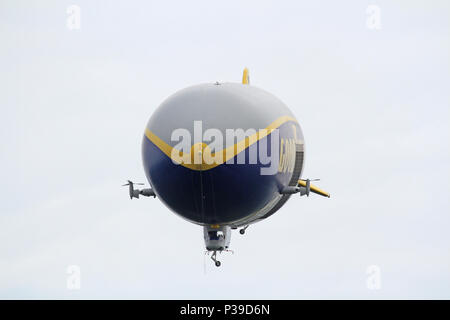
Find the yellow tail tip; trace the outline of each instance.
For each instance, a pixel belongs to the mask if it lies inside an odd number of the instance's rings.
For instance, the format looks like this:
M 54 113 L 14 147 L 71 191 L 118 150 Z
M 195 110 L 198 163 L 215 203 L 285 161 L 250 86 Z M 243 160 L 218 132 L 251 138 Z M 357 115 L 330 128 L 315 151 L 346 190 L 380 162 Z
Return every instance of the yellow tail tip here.
M 248 68 L 244 68 L 242 82 L 244 84 L 250 84 L 249 72 Z

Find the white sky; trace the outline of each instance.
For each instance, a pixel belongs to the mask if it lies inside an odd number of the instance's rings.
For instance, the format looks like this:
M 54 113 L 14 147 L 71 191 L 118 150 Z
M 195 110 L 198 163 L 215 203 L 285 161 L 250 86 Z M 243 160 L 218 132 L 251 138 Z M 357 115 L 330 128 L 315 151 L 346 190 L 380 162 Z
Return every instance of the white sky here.
M 120 1 L 0 1 L 0 135 L 1 139 L 0 230 L 0 298 L 202 298 L 206 299 L 349 298 L 450 298 L 449 135 L 449 37 L 450 5 L 448 1 L 352 1 L 245 1 Z M 119 186 L 129 179 L 146 183 L 141 161 L 140 146 L 145 123 L 159 104 L 170 94 L 194 83 L 241 80 L 243 67 L 249 67 L 252 83 L 276 95 L 290 107 L 303 128 L 306 144 L 305 177 L 321 178 L 320 187 L 332 193 L 332 198 L 293 196 L 284 208 L 265 221 L 250 227 L 244 237 L 235 232 L 230 242 L 235 255 L 222 255 L 222 268 L 216 268 L 209 259 L 204 263 L 202 229 L 172 214 L 160 201 L 146 198 L 130 202 L 126 189 Z M 370 3 L 381 7 L 381 31 L 366 28 L 366 8 Z M 66 267 L 75 264 L 81 267 L 81 290 L 66 289 Z M 72 3 L 81 7 L 81 30 L 68 30 L 66 8 Z M 368 290 L 366 268 L 375 264 L 381 269 L 381 289 Z

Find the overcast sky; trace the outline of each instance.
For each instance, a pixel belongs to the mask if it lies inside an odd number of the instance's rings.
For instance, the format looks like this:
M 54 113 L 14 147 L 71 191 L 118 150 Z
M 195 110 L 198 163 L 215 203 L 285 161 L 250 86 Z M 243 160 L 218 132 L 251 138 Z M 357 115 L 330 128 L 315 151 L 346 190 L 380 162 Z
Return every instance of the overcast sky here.
M 0 1 L 0 135 L 1 139 L 0 230 L 0 298 L 126 298 L 241 299 L 354 298 L 363 299 L 398 298 L 450 298 L 449 121 L 450 2 L 446 1 L 214 1 Z M 306 145 L 304 177 L 321 178 L 319 186 L 331 193 L 331 198 L 293 196 L 282 209 L 265 221 L 251 226 L 244 237 L 234 231 L 230 244 L 235 254 L 221 254 L 222 267 L 217 269 L 204 253 L 202 228 L 187 222 L 170 212 L 158 199 L 148 198 L 130 201 L 126 189 L 119 186 L 129 179 L 146 183 L 139 149 L 147 120 L 163 100 L 179 89 L 198 83 L 221 81 L 241 82 L 243 67 L 249 67 L 252 84 L 273 93 L 290 107 L 302 126 Z M 69 265 L 78 265 L 81 271 L 81 290 L 69 290 L 66 286 Z M 81 29 L 67 28 L 67 8 L 74 3 L 81 8 Z M 374 290 L 367 287 L 367 267 L 377 265 L 382 285 Z M 367 24 L 369 4 L 381 9 L 379 30 Z

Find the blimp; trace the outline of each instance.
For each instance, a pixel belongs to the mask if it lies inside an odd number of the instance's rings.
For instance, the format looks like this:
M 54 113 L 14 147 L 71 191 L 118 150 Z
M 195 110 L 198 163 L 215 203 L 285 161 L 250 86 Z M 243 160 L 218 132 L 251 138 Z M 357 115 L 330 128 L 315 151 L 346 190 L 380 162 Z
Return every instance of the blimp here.
M 142 156 L 143 166 L 150 188 L 137 189 L 135 185 L 143 185 L 129 180 L 124 186 L 128 186 L 130 199 L 142 196 L 158 198 L 173 213 L 190 222 L 202 226 L 206 251 L 217 267 L 221 265 L 216 254 L 230 250 L 231 231 L 237 229 L 243 235 L 248 227 L 273 215 L 294 195 L 307 196 L 311 193 L 330 198 L 329 193 L 312 184 L 316 179 L 302 179 L 305 156 L 305 141 L 301 127 L 295 116 L 281 100 L 263 89 L 250 85 L 249 71 L 245 67 L 241 83 L 215 82 L 194 85 L 180 90 L 167 98 L 153 113 L 147 123 L 142 140 Z

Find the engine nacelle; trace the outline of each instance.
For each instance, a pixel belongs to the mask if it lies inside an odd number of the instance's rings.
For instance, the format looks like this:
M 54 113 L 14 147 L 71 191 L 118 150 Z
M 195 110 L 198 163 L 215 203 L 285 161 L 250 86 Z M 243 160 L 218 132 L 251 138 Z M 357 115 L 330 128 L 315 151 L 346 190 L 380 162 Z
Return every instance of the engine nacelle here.
M 280 193 L 283 194 L 294 194 L 300 192 L 300 187 L 294 186 L 287 186 L 283 188 Z

